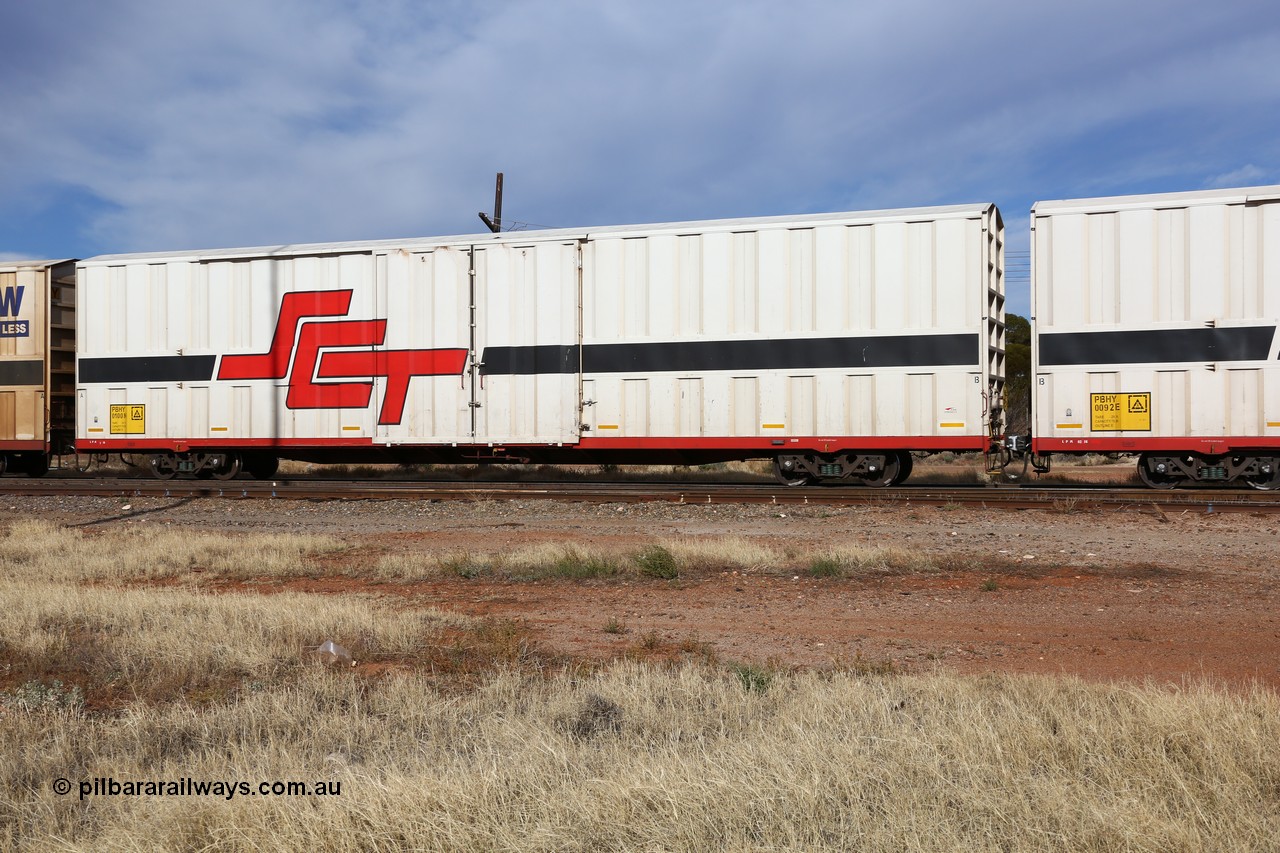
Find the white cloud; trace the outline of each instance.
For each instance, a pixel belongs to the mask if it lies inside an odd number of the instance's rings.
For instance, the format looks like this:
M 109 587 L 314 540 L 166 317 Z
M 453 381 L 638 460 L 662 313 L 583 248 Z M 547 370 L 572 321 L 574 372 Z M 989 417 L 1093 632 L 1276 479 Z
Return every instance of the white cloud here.
M 1280 182 L 1280 168 L 1263 169 L 1253 164 L 1246 164 L 1238 168 L 1222 174 L 1217 175 L 1209 179 L 1205 185 L 1209 188 L 1224 188 Z

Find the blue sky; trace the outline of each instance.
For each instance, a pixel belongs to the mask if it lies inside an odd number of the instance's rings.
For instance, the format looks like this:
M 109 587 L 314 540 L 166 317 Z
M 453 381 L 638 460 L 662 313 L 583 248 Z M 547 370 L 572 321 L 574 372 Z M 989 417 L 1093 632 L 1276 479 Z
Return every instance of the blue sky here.
M 473 3 L 454 0 L 220 0 L 73 0 L 57 3 L 7 3 L 0 11 L 0 257 L 87 257 L 100 253 L 475 233 L 492 202 L 494 172 L 505 172 L 504 219 L 530 226 L 580 226 L 993 201 L 1004 213 L 1011 255 L 1009 309 L 1026 314 L 1027 214 L 1034 200 L 1280 183 L 1280 7 L 1273 2 L 1094 2 L 743 0 L 737 2 L 566 0 Z

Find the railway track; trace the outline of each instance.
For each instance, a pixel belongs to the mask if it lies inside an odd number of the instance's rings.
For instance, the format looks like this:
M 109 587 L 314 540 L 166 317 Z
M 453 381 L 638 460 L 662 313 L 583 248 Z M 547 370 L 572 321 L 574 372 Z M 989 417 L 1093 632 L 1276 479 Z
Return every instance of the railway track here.
M 824 487 L 789 488 L 774 484 L 659 482 L 515 482 L 389 481 L 298 479 L 213 481 L 118 478 L 53 478 L 36 480 L 7 477 L 0 481 L 0 495 L 142 497 L 313 500 L 552 500 L 609 503 L 667 502 L 684 504 L 873 505 L 974 506 L 1009 509 L 1056 509 L 1062 511 L 1131 507 L 1156 508 L 1162 511 L 1239 512 L 1280 512 L 1280 493 L 1224 489 L 1172 491 L 1075 485 L 917 485 L 888 488 Z

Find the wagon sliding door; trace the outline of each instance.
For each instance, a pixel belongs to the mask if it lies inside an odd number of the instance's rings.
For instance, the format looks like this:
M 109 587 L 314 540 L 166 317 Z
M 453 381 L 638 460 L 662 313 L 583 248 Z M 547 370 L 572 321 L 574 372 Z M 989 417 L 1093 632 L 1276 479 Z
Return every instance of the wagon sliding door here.
M 378 442 L 390 444 L 464 444 L 472 442 L 472 386 L 469 361 L 471 312 L 470 249 L 464 246 L 439 248 L 424 252 L 397 251 L 377 257 L 377 307 L 374 316 L 386 319 L 385 337 L 376 371 L 374 402 Z
M 483 444 L 570 444 L 578 442 L 580 417 L 580 281 L 580 243 L 573 241 L 520 245 L 502 244 L 475 248 L 476 296 L 476 354 L 479 371 L 476 394 L 475 442 Z

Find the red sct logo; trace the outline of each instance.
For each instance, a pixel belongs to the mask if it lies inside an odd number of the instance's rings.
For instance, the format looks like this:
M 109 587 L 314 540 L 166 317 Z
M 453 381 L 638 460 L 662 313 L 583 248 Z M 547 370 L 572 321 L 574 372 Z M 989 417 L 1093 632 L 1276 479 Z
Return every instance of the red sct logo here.
M 410 381 L 415 376 L 460 375 L 466 363 L 467 349 L 378 350 L 357 348 L 381 346 L 385 336 L 387 320 L 324 320 L 303 322 L 305 318 L 346 316 L 352 299 L 352 290 L 293 292 L 284 296 L 270 349 L 263 354 L 223 355 L 217 376 L 219 380 L 289 379 L 285 405 L 291 409 L 362 408 L 369 406 L 375 378 L 387 378 L 378 425 L 393 425 L 401 423 Z

